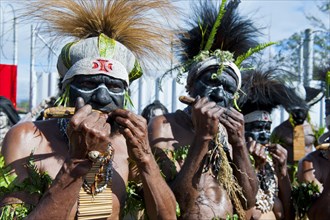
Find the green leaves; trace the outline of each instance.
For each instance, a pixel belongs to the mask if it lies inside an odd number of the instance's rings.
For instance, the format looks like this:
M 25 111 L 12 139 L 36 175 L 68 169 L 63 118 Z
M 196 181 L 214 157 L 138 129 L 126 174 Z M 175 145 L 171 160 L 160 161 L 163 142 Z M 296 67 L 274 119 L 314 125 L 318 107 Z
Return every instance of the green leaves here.
M 62 106 L 66 107 L 69 102 L 69 95 L 70 85 L 67 85 L 65 89 L 64 93 L 62 93 L 60 97 L 55 101 L 55 106 Z
M 47 190 L 50 185 L 52 181 L 50 177 L 47 173 L 40 173 L 34 161 L 32 153 L 31 154 L 26 165 L 27 170 L 30 176 L 22 181 L 24 182 L 18 182 L 16 174 L 12 170 L 9 166 L 5 166 L 4 158 L 0 153 L 0 197 L 10 193 L 22 191 L 27 192 L 32 194 L 35 193 L 39 194 L 40 196 Z M 32 210 L 33 206 L 26 204 L 13 204 L 11 205 L 7 205 L 2 208 L 1 213 L 0 219 L 8 220 L 11 219 L 22 219 L 27 216 L 30 211 Z
M 236 66 L 239 67 L 240 67 L 241 63 L 249 57 L 253 55 L 255 53 L 259 52 L 268 47 L 272 45 L 277 44 L 276 42 L 270 42 L 266 43 L 260 44 L 254 48 L 250 48 L 246 53 L 239 56 L 237 58 L 235 62 Z
M 125 91 L 124 96 L 124 109 L 128 109 L 129 107 L 134 108 L 134 105 L 128 92 L 129 91 Z
M 126 187 L 126 192 L 127 194 L 126 201 L 123 214 L 125 215 L 123 216 L 131 215 L 131 217 L 137 217 L 139 211 L 140 212 L 144 212 L 145 208 L 145 204 L 142 196 L 140 194 L 139 196 L 140 187 L 142 187 L 141 184 L 137 184 L 137 183 L 133 181 L 129 181 Z M 144 215 L 146 219 L 147 216 L 148 215 Z
M 190 145 L 186 145 L 188 146 L 182 146 L 177 149 L 173 151 L 173 160 L 180 161 L 178 160 L 184 161 L 186 159 Z
M 0 156 L 0 197 L 1 197 L 7 193 L 8 193 L 14 190 L 15 188 L 15 186 L 14 181 L 15 181 L 17 177 L 15 173 L 13 172 L 9 166 L 5 166 L 5 161 L 3 156 L 1 154 Z
M 316 199 L 320 196 L 320 192 L 319 188 L 317 184 L 313 182 L 306 182 L 296 185 L 294 185 L 292 191 L 292 198 L 294 206 L 296 213 L 300 219 L 304 217 L 315 200 Z
M 221 2 L 219 13 L 215 22 L 213 26 L 209 37 L 206 43 L 204 50 L 209 51 L 211 48 L 213 44 L 215 36 L 219 26 L 220 26 L 221 22 L 222 19 L 225 13 L 225 8 L 226 0 L 222 0 L 222 4 Z

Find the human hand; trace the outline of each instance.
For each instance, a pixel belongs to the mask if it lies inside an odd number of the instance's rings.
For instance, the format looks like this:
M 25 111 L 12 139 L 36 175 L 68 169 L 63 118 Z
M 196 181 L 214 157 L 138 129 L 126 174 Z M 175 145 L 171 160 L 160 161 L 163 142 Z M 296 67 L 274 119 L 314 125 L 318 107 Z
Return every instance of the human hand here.
M 71 158 L 80 159 L 85 159 L 87 155 L 90 151 L 98 151 L 102 154 L 106 153 L 110 139 L 111 128 L 109 123 L 107 123 L 107 115 L 96 111 L 92 111 L 92 107 L 89 105 L 85 105 L 84 100 L 79 96 L 76 101 L 75 112 L 69 123 L 67 130 L 69 141 L 70 146 L 69 153 Z
M 209 102 L 207 97 L 203 97 L 203 98 L 196 97 L 195 101 L 192 107 L 192 119 L 195 131 L 195 132 L 206 140 L 213 140 L 216 135 L 218 132 L 219 119 L 221 114 L 225 111 L 225 108 L 219 106 L 214 102 L 210 101 Z
M 247 142 L 247 146 L 249 150 L 249 152 L 253 157 L 255 161 L 255 167 L 259 169 L 265 165 L 267 160 L 267 156 L 266 151 L 265 152 L 266 147 L 257 142 L 250 137 L 248 137 Z
M 269 151 L 272 156 L 274 164 L 276 174 L 282 176 L 280 177 L 285 177 L 287 174 L 287 151 L 285 148 L 278 144 L 271 144 L 268 148 Z
M 109 113 L 109 117 L 114 120 L 120 127 L 120 131 L 126 139 L 129 157 L 135 161 L 138 164 L 145 162 L 149 159 L 151 154 L 151 150 L 149 144 L 146 119 L 139 115 L 137 115 L 130 111 L 123 109 L 117 109 Z
M 229 143 L 233 146 L 238 146 L 245 147 L 245 139 L 244 132 L 245 134 L 244 125 L 244 119 L 243 115 L 234 108 L 233 107 L 229 107 L 221 114 L 219 119 L 221 124 L 226 128 L 228 135 L 228 139 Z

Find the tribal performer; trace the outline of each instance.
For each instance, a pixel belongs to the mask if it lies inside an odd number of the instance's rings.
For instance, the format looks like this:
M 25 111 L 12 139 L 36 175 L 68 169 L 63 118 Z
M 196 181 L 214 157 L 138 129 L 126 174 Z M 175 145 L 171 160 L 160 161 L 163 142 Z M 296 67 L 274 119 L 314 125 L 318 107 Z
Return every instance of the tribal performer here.
M 307 215 L 309 220 L 326 219 L 330 219 L 330 212 L 328 208 L 328 205 L 330 201 L 330 143 L 330 134 L 329 130 L 330 126 L 330 116 L 328 116 L 326 122 L 327 127 L 328 131 L 322 135 L 319 139 L 319 144 L 316 148 L 316 150 L 310 153 L 300 160 L 298 166 L 298 172 L 297 176 L 300 184 L 297 188 L 297 195 L 300 191 L 300 199 L 295 196 L 295 200 L 296 215 L 302 218 Z M 304 201 L 303 205 L 301 205 L 300 201 Z
M 142 184 L 146 213 L 150 219 L 176 219 L 176 204 L 174 195 L 163 178 L 149 146 L 146 119 L 124 108 L 124 103 L 129 101 L 128 87 L 133 80 L 139 78 L 142 74 L 141 62 L 148 57 L 164 57 L 166 50 L 163 44 L 171 32 L 169 29 L 154 22 L 155 12 L 161 12 L 164 17 L 168 17 L 173 8 L 168 0 L 147 0 L 143 1 L 111 0 L 78 1 L 74 0 L 29 1 L 30 15 L 43 18 L 50 24 L 49 28 L 64 36 L 72 36 L 78 39 L 65 45 L 58 59 L 57 67 L 61 78 L 62 97 L 59 102 L 75 108 L 66 108 L 62 115 L 52 109 L 47 113 L 48 117 L 61 117 L 33 122 L 24 122 L 12 128 L 5 137 L 2 152 L 7 167 L 1 169 L 6 175 L 1 175 L 1 219 L 121 219 L 124 212 L 125 200 L 127 196 L 126 187 L 132 178 Z
M 191 97 L 183 97 L 183 102 L 191 103 L 186 109 L 154 118 L 149 125 L 150 142 L 153 147 L 159 165 L 174 193 L 179 204 L 181 215 L 180 219 L 225 219 L 237 216 L 241 219 L 245 219 L 245 211 L 255 205 L 255 198 L 257 191 L 257 178 L 250 161 L 244 137 L 244 124 L 243 115 L 236 110 L 233 105 L 241 84 L 241 74 L 235 59 L 246 53 L 250 48 L 258 45 L 256 39 L 258 31 L 249 19 L 240 17 L 237 11 L 238 1 L 232 1 L 226 5 L 224 0 L 219 7 L 208 1 L 201 2 L 195 9 L 196 17 L 191 23 L 191 29 L 180 36 L 185 50 L 182 57 L 183 64 L 178 67 L 184 73 L 188 72 L 186 87 L 187 91 Z
M 256 206 L 251 210 L 251 219 L 294 219 L 293 207 L 291 201 L 291 185 L 289 175 L 287 171 L 287 151 L 279 144 L 270 143 L 271 127 L 272 121 L 271 116 L 272 110 L 279 106 L 282 106 L 287 109 L 299 102 L 300 103 L 304 102 L 291 88 L 287 87 L 276 69 L 270 69 L 266 71 L 259 69 L 248 71 L 243 74 L 242 81 L 242 88 L 243 94 L 239 100 L 239 106 L 244 114 L 245 128 L 245 135 L 250 153 L 253 157 L 254 165 L 259 182 L 259 188 L 256 200 Z
M 147 123 L 149 123 L 153 117 L 154 118 L 156 116 L 165 114 L 169 113 L 167 108 L 158 100 L 155 100 L 150 104 L 145 107 L 142 111 L 141 115 L 147 120 Z
M 330 65 L 319 68 L 316 72 L 320 78 L 324 80 L 325 90 L 325 103 L 326 125 L 327 131 L 318 138 L 318 146 L 316 146 L 316 150 L 310 153 L 300 160 L 298 166 L 298 172 L 297 176 L 300 183 L 301 183 L 299 187 L 297 187 L 297 192 L 302 191 L 304 194 L 300 193 L 301 200 L 297 200 L 295 205 L 300 218 L 307 215 L 310 220 L 324 219 L 330 219 L 330 211 L 328 207 L 330 200 Z M 303 201 L 304 199 L 305 209 L 301 208 L 299 201 Z
M 314 150 L 315 136 L 314 131 L 312 125 L 308 121 L 308 116 L 309 106 L 307 105 L 300 106 L 300 103 L 296 103 L 296 105 L 287 110 L 289 114 L 289 118 L 276 127 L 274 129 L 272 133 L 272 139 L 277 142 L 282 144 L 288 152 L 288 164 L 291 166 L 296 162 L 306 155 Z
M 4 137 L 10 128 L 16 124 L 20 119 L 20 117 L 15 108 L 13 104 L 10 100 L 3 96 L 0 96 L 0 150 L 1 148 Z

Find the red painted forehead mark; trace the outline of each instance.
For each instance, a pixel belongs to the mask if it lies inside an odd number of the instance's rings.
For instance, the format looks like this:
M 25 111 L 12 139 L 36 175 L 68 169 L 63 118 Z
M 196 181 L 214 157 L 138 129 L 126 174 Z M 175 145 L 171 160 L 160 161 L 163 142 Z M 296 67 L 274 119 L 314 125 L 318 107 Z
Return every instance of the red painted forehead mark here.
M 97 60 L 93 62 L 92 70 L 93 69 L 97 69 L 99 71 L 106 72 L 110 72 L 112 70 L 112 66 L 113 64 L 108 60 L 101 59 L 97 59 Z

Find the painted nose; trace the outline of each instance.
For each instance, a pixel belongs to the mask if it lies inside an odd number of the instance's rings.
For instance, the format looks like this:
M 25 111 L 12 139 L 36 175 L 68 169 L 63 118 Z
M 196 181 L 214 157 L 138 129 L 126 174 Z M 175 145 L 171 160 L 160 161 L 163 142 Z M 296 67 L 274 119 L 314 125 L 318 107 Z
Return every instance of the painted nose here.
M 222 86 L 221 86 L 219 87 L 218 87 L 212 91 L 210 95 L 210 99 L 215 102 L 218 103 L 225 101 L 225 95 L 224 90 Z
M 96 102 L 102 105 L 106 105 L 110 103 L 111 101 L 111 97 L 106 87 L 104 86 L 105 87 L 100 87 L 94 92 L 93 97 L 94 102 Z
M 270 138 L 270 133 L 266 132 L 261 132 L 259 133 L 258 142 L 262 144 L 267 144 L 269 142 Z

